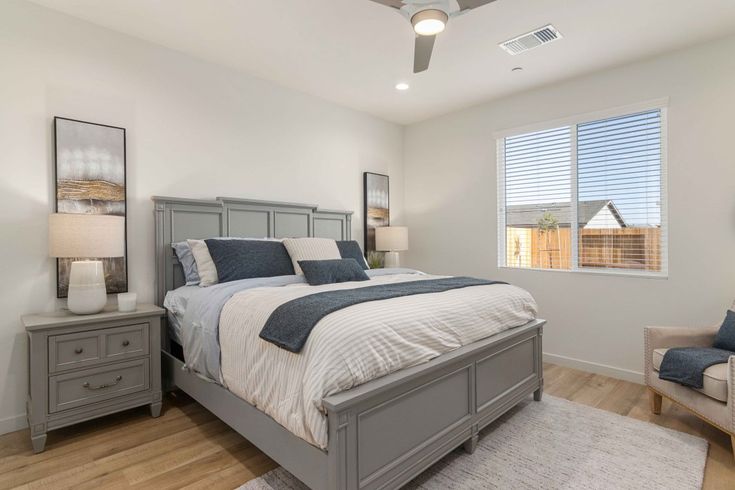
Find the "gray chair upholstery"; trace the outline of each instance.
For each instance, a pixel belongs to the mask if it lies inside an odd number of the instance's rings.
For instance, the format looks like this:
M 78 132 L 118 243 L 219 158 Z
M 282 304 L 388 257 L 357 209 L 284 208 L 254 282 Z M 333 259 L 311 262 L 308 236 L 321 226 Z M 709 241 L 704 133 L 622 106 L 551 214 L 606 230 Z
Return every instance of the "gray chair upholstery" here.
M 706 422 L 729 434 L 735 449 L 735 390 L 733 386 L 735 378 L 735 355 L 731 356 L 727 364 L 712 366 L 705 371 L 705 385 L 700 391 L 675 383 L 659 379 L 657 371 L 664 352 L 668 348 L 694 346 L 711 347 L 720 326 L 716 325 L 711 327 L 645 327 L 644 333 L 645 349 L 645 381 L 648 388 L 652 413 L 661 414 L 662 397 L 665 397 L 687 409 Z

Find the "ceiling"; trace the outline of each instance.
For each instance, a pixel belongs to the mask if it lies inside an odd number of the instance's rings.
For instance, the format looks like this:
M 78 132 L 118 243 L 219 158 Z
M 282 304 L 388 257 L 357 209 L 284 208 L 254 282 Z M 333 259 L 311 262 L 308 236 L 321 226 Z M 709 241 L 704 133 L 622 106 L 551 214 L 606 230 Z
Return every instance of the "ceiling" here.
M 143 39 L 220 64 L 399 123 L 406 124 L 494 98 L 735 33 L 735 0 L 499 0 L 451 20 L 445 32 L 439 35 L 428 72 L 412 74 L 413 34 L 410 25 L 397 11 L 366 0 L 30 0 L 35 3 Z M 560 30 L 564 39 L 512 57 L 500 49 L 497 43 L 550 23 Z M 408 81 L 410 89 L 401 93 L 394 88 L 398 81 Z M 524 71 L 510 72 L 519 65 Z

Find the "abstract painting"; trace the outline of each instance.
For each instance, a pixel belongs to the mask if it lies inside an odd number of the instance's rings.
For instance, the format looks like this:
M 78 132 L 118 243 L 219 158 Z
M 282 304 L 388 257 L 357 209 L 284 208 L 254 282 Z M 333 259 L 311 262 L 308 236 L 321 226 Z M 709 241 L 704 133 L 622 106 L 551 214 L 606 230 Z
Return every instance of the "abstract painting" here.
M 386 175 L 364 172 L 364 236 L 365 244 L 364 248 L 366 255 L 376 251 L 375 242 L 375 227 L 390 226 L 389 185 L 389 177 Z
M 55 139 L 56 189 L 56 212 L 61 213 L 81 213 L 126 216 L 126 137 L 124 128 L 110 126 L 58 117 L 54 117 Z M 97 259 L 103 262 L 107 290 L 108 294 L 127 292 L 127 265 L 126 256 L 121 257 Z M 57 297 L 64 298 L 68 295 L 69 274 L 72 258 L 59 258 L 57 262 Z

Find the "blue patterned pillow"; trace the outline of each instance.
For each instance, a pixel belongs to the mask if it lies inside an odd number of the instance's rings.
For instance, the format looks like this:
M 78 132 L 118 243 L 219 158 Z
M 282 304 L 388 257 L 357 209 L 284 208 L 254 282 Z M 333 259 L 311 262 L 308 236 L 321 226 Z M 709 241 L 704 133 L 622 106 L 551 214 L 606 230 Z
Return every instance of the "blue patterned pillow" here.
M 310 285 L 318 285 L 347 282 L 352 281 L 362 281 L 369 280 L 369 278 L 357 261 L 351 258 L 345 259 L 315 260 L 303 260 L 298 262 L 304 274 L 305 278 Z
M 356 260 L 363 270 L 368 270 L 369 267 L 365 260 L 363 253 L 357 241 L 353 240 L 345 240 L 343 241 L 336 241 L 340 254 L 343 259 L 350 258 Z
M 200 278 L 195 260 L 190 247 L 186 241 L 173 243 L 172 246 L 183 269 L 186 283 L 187 286 L 194 285 L 198 285 L 200 282 Z
M 716 336 L 713 347 L 724 350 L 735 351 L 735 312 L 731 310 L 728 310 L 725 318 Z
M 236 280 L 263 277 L 269 277 L 295 274 L 290 256 L 282 242 L 265 240 L 221 239 L 206 239 L 205 242 L 217 270 L 218 282 L 222 283 Z

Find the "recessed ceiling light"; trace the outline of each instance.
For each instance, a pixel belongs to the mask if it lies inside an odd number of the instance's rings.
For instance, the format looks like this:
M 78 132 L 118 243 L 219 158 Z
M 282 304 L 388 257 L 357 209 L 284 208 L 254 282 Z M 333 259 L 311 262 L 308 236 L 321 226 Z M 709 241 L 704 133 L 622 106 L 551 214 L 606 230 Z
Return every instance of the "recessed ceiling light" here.
M 395 89 L 400 91 L 404 91 L 409 89 L 409 84 L 404 82 L 400 82 L 395 85 Z

